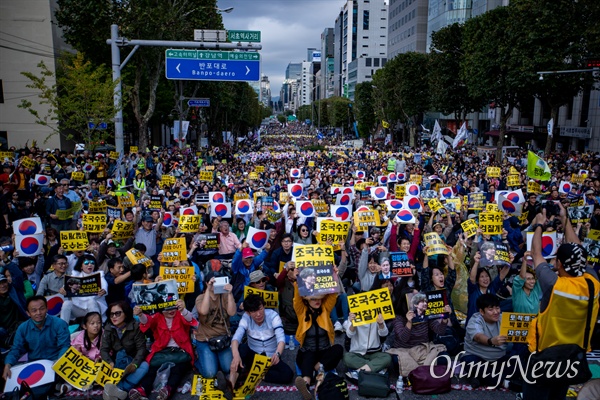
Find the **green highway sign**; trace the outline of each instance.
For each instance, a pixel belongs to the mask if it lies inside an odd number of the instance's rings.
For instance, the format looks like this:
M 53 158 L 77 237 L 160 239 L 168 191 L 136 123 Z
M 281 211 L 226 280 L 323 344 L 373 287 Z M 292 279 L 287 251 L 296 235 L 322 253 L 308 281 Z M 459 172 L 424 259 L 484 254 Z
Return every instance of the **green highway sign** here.
M 261 42 L 261 31 L 256 31 L 234 30 L 228 30 L 227 35 L 228 39 L 232 42 Z
M 195 50 L 171 49 L 166 49 L 166 58 L 188 59 L 201 60 L 211 60 L 224 61 L 228 60 L 243 61 L 260 61 L 260 54 L 256 52 L 221 51 Z

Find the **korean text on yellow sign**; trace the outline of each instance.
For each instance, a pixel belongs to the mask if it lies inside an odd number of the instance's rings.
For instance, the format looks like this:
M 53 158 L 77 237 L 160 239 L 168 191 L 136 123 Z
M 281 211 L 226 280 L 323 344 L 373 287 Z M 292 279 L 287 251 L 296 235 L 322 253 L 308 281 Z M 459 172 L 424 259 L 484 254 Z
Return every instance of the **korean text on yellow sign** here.
M 381 314 L 385 320 L 394 318 L 395 316 L 390 293 L 388 288 L 380 289 L 361 293 L 348 296 L 349 312 L 355 314 L 355 318 L 352 322 L 354 326 L 359 326 L 375 322 L 379 314 Z
M 198 232 L 200 228 L 201 216 L 199 215 L 182 215 L 181 214 L 178 227 L 182 233 L 193 233 Z
M 354 224 L 357 228 L 357 231 L 362 232 L 368 231 L 369 227 L 378 226 L 380 223 L 379 212 L 375 210 L 371 210 L 367 211 L 356 211 L 353 213 L 354 219 Z
M 518 175 L 508 175 L 507 180 L 507 186 L 512 187 L 520 186 L 521 185 L 520 180 L 520 176 Z
M 272 308 L 277 310 L 279 306 L 279 296 L 278 298 L 279 292 L 275 291 L 262 290 L 248 286 L 244 286 L 244 298 L 251 294 L 257 294 L 261 296 L 266 303 L 265 308 Z
M 88 237 L 87 233 L 82 231 L 60 231 L 60 239 L 61 245 L 65 250 L 72 251 L 78 251 L 85 250 L 89 247 Z
M 152 260 L 137 249 L 132 249 L 126 252 L 126 257 L 130 260 L 133 265 L 138 264 L 142 264 L 146 266 L 147 267 L 153 266 L 154 264 Z
M 199 171 L 199 180 L 201 181 L 212 182 L 213 180 L 213 172 L 211 171 Z
M 335 244 L 341 243 L 346 241 L 350 227 L 350 222 L 340 222 L 328 220 L 321 220 L 318 228 L 319 234 L 317 239 L 320 243 L 324 243 L 330 240 Z
M 427 203 L 433 213 L 436 213 L 443 208 L 444 208 L 443 204 L 436 198 L 433 198 Z
M 69 347 L 62 357 L 55 363 L 52 369 L 68 383 L 79 390 L 87 390 L 94 384 L 97 374 L 97 365 L 90 359 L 84 356 L 73 347 Z
M 427 256 L 438 255 L 448 255 L 448 250 L 446 246 L 444 241 L 440 238 L 439 234 L 435 232 L 432 232 L 424 234 L 424 238 L 427 249 Z
M 182 266 L 184 267 L 173 267 L 161 266 L 159 271 L 159 275 L 165 280 L 171 279 L 176 281 L 178 289 L 178 294 L 193 293 L 194 291 L 194 267 Z
M 526 343 L 527 336 L 531 323 L 536 318 L 535 314 L 514 313 L 504 312 L 502 315 L 502 320 L 500 330 L 500 336 L 506 336 L 508 342 L 522 343 Z
M 476 235 L 478 227 L 477 223 L 472 218 L 461 223 L 462 228 L 466 238 L 469 238 Z
M 215 388 L 215 378 L 205 378 L 198 374 L 194 374 L 193 377 L 192 382 L 191 395 L 199 396 L 205 394 L 217 394 L 222 395 L 222 392 Z M 200 384 L 202 389 L 199 392 Z M 223 399 L 226 397 L 222 397 Z
M 479 226 L 481 230 L 483 235 L 493 235 L 502 234 L 503 216 L 502 212 L 483 212 L 479 214 Z
M 165 262 L 183 261 L 187 260 L 186 241 L 184 237 L 180 237 L 178 238 L 172 238 L 166 239 L 163 245 L 162 252 L 162 261 Z
M 131 208 L 135 206 L 135 199 L 133 194 L 132 193 L 128 193 L 120 196 L 116 196 L 118 197 L 118 205 L 119 207 L 124 209 L 129 208 Z
M 501 173 L 501 168 L 499 167 L 487 167 L 486 173 L 487 177 L 492 178 L 499 178 Z
M 256 166 L 255 168 L 255 172 L 260 173 L 266 172 L 265 171 L 265 167 L 263 166 Z
M 96 364 L 98 368 L 98 370 L 95 382 L 104 387 L 106 383 L 115 384 L 119 383 L 125 370 L 116 368 L 111 368 L 110 364 L 104 361 L 101 361 Z
M 57 219 L 62 221 L 72 219 L 74 215 L 75 211 L 72 206 L 71 208 L 64 210 L 56 210 L 55 212 L 56 217 L 57 215 Z
M 71 179 L 75 181 L 83 181 L 85 177 L 85 172 L 75 171 L 71 173 Z
M 293 260 L 296 264 L 296 268 L 315 267 L 334 265 L 334 255 L 332 246 L 326 245 L 295 245 L 293 248 Z
M 128 222 L 119 220 L 115 220 L 111 232 L 113 235 L 113 239 L 118 240 L 124 240 L 128 239 L 133 236 L 134 226 L 133 222 Z
M 244 398 L 248 396 L 253 394 L 259 382 L 263 380 L 271 364 L 270 358 L 266 356 L 256 354 L 254 360 L 250 369 L 247 377 L 243 385 L 238 389 L 234 392 L 234 396 Z
M 529 180 L 527 186 L 527 192 L 530 193 L 534 193 L 538 194 L 541 193 L 541 188 L 540 184 L 532 180 Z
M 104 214 L 83 214 L 82 216 L 83 228 L 85 232 L 98 233 L 103 232 L 107 224 L 107 216 Z
M 97 201 L 90 201 L 88 204 L 88 213 L 93 214 L 102 214 L 106 213 L 107 208 L 107 204 L 105 200 L 101 200 Z
M 403 198 L 405 194 L 405 190 L 406 185 L 404 184 L 395 184 L 394 191 L 396 200 L 397 199 L 403 199 Z

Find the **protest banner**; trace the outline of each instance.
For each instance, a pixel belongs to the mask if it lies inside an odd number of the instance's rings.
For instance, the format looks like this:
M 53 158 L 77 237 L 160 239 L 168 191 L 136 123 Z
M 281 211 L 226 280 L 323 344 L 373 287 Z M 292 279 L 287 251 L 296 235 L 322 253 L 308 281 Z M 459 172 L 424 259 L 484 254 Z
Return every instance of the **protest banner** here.
M 34 388 L 55 382 L 55 373 L 53 369 L 53 364 L 56 363 L 52 360 L 39 360 L 35 361 L 29 362 L 23 364 L 15 365 L 10 367 L 11 375 L 6 381 L 4 388 L 4 393 L 12 393 L 15 388 L 19 389 L 22 382 L 27 382 L 31 388 Z M 33 370 L 35 373 L 31 373 Z
M 404 277 L 412 276 L 413 274 L 412 267 L 409 259 L 407 253 L 403 252 L 392 252 L 389 253 L 391 265 L 391 272 L 393 276 Z
M 248 179 L 253 180 L 258 180 L 259 178 L 258 173 L 256 172 L 250 172 L 248 175 Z
M 117 160 L 119 158 L 120 154 L 119 152 L 115 151 L 110 151 L 109 156 L 109 158 L 113 160 Z
M 187 254 L 186 245 L 186 241 L 184 237 L 177 238 L 170 238 L 165 240 L 163 245 L 162 252 L 162 262 L 186 261 L 188 259 Z
M 521 215 L 517 218 L 519 218 L 519 224 L 522 225 L 526 224 L 528 221 L 527 217 L 528 219 L 529 210 L 525 211 L 522 211 Z
M 95 362 L 83 355 L 72 346 L 67 349 L 67 350 L 62 357 L 58 359 L 52 368 L 55 372 L 57 374 L 63 378 L 68 384 L 80 390 L 87 390 L 91 388 L 95 382 L 97 377 L 98 367 Z
M 503 226 L 502 228 L 503 220 L 503 214 L 500 212 L 490 212 L 486 211 L 479 214 L 479 226 L 481 230 L 483 235 L 497 235 L 502 234 Z
M 23 167 L 31 170 L 35 168 L 37 163 L 36 162 L 35 160 L 31 159 L 28 157 L 22 157 L 21 159 L 20 157 L 20 162 Z
M 252 395 L 255 391 L 256 387 L 264 378 L 271 364 L 270 358 L 262 355 L 256 354 L 254 360 L 250 369 L 247 377 L 243 385 L 234 392 L 234 397 L 239 398 L 246 398 Z
M 170 280 L 163 280 L 158 282 L 146 284 L 133 284 L 132 289 L 135 304 L 141 308 L 143 312 L 151 313 L 160 312 L 170 308 L 176 307 L 176 302 L 179 298 L 177 282 L 172 279 Z
M 425 311 L 425 318 L 429 320 L 433 319 L 448 318 L 449 315 L 444 311 L 445 306 L 449 305 L 448 296 L 448 292 L 444 289 L 440 290 L 430 291 L 425 293 L 427 300 L 427 308 Z
M 379 212 L 374 210 L 367 211 L 356 211 L 353 213 L 354 217 L 354 224 L 357 228 L 357 232 L 363 232 L 368 231 L 370 227 L 377 226 L 380 224 Z
M 475 236 L 477 233 L 478 226 L 474 219 L 470 219 L 461 223 L 461 226 L 465 235 L 465 238 L 469 238 Z
M 520 175 L 508 175 L 507 180 L 507 186 L 512 187 L 516 187 L 521 186 L 520 179 Z
M 99 233 L 103 232 L 106 227 L 107 223 L 107 216 L 102 214 L 83 214 L 82 217 L 83 228 L 85 232 L 95 233 Z
M 304 297 L 308 296 L 329 294 L 339 292 L 341 289 L 338 280 L 333 268 L 334 263 L 332 246 L 326 245 L 296 245 L 293 249 L 292 261 L 295 261 L 296 267 L 299 271 L 297 279 L 297 283 L 299 294 Z
M 280 220 L 282 214 L 279 212 L 275 212 L 275 211 L 271 209 L 267 209 L 269 210 L 266 210 L 267 220 L 272 223 L 274 223 Z
M 119 383 L 123 375 L 124 371 L 123 369 L 113 368 L 105 361 L 101 361 L 96 364 L 97 370 L 97 374 L 95 382 L 104 387 L 106 383 L 115 384 Z
M 57 216 L 57 219 L 62 221 L 69 220 L 73 218 L 75 212 L 73 208 L 71 206 L 71 208 L 64 210 L 60 209 L 55 211 L 55 215 Z
M 159 275 L 165 280 L 176 280 L 178 289 L 178 294 L 193 293 L 195 284 L 194 279 L 195 272 L 194 271 L 194 267 L 184 266 L 170 267 L 161 265 L 159 271 Z
M 255 203 L 256 204 L 259 199 L 260 198 L 261 198 L 264 196 L 268 196 L 268 193 L 267 193 L 263 191 L 253 192 L 253 199 Z
M 596 269 L 600 263 L 600 241 L 592 237 L 597 237 L 596 234 L 600 230 L 591 230 L 588 235 L 584 240 L 582 244 L 588 253 L 587 260 L 590 265 Z
M 285 192 L 280 192 L 279 195 L 279 202 L 283 205 L 288 202 L 289 198 L 289 193 Z
M 309 161 L 308 162 L 308 167 L 314 167 L 315 165 L 315 161 L 311 161 L 313 160 Z
M 180 218 L 178 227 L 179 227 L 180 232 L 185 233 L 193 233 L 198 232 L 200 228 L 201 216 L 199 215 L 181 215 Z
M 499 167 L 487 167 L 486 172 L 487 177 L 490 178 L 499 178 L 501 174 L 501 168 Z
M 265 167 L 263 166 L 256 166 L 255 168 L 255 172 L 260 173 L 264 173 L 265 171 Z
M 148 208 L 152 211 L 160 211 L 162 208 L 162 203 L 161 196 L 159 195 L 153 195 L 151 196 L 150 197 L 150 204 L 149 202 Z
M 12 151 L 0 151 L 0 160 L 3 161 L 6 159 L 7 159 L 11 160 L 15 158 L 15 153 Z
M 115 220 L 111 231 L 114 240 L 126 240 L 133 236 L 134 226 L 133 222 L 128 222 L 119 220 Z
M 97 201 L 90 201 L 88 204 L 88 213 L 91 214 L 105 214 L 107 210 L 107 204 L 105 200 L 99 200 Z
M 495 203 L 489 203 L 485 205 L 485 212 L 496 212 L 496 213 L 500 212 L 500 210 L 497 204 Z
M 469 193 L 468 196 L 468 209 L 471 210 L 483 210 L 486 203 L 486 194 L 484 193 Z
M 442 240 L 437 232 L 432 232 L 424 234 L 425 244 L 427 248 L 426 254 L 428 257 L 434 255 L 449 255 L 448 250 L 444 241 Z
M 118 200 L 118 207 L 123 208 L 121 209 L 133 208 L 136 204 L 134 196 L 131 192 L 126 194 L 117 196 Z
M 503 243 L 494 242 L 490 241 L 484 241 L 479 243 L 479 250 L 481 255 L 480 264 L 481 268 L 482 267 L 510 265 L 510 258 L 509 249 L 507 245 Z
M 262 211 L 265 212 L 270 209 L 271 210 L 275 209 L 274 208 L 274 198 L 271 196 L 263 196 L 260 198 L 260 202 L 262 209 Z
M 255 288 L 249 286 L 245 286 L 244 289 L 244 295 L 243 293 L 244 298 L 251 294 L 257 294 L 261 296 L 266 303 L 265 308 L 272 308 L 278 311 L 279 303 L 279 293 L 276 291 L 263 290 Z
M 596 229 L 591 229 L 588 233 L 587 238 L 591 239 L 592 240 L 600 241 L 600 230 Z
M 578 174 L 572 174 L 570 179 L 572 183 L 577 184 L 583 184 L 587 176 L 588 175 Z
M 427 203 L 433 213 L 437 213 L 440 210 L 444 208 L 444 207 L 440 201 L 436 198 L 432 198 Z
M 500 329 L 500 336 L 507 336 L 507 342 L 518 343 L 526 343 L 529 330 L 531 324 L 536 317 L 536 314 L 531 314 L 507 312 L 502 312 L 502 319 Z
M 206 165 L 204 168 L 204 170 L 209 171 L 213 171 L 215 170 L 215 166 L 213 165 Z
M 203 234 L 199 235 L 197 241 L 200 242 L 205 242 L 204 247 L 205 251 L 206 250 L 218 249 L 219 244 L 218 243 L 217 233 L 211 234 L 213 233 L 209 234 Z
M 140 264 L 142 264 L 146 266 L 146 267 L 150 267 L 154 265 L 154 263 L 150 258 L 146 256 L 140 251 L 136 249 L 130 249 L 130 250 L 126 252 L 126 255 L 133 265 Z
M 214 177 L 212 171 L 199 171 L 199 173 L 198 177 L 200 181 L 211 182 L 212 182 Z
M 250 197 L 248 193 L 239 192 L 234 194 L 234 202 L 236 202 L 239 200 L 249 199 Z
M 138 153 L 138 146 L 130 146 L 130 154 L 134 154 Z
M 358 326 L 372 323 L 376 321 L 378 315 L 381 314 L 385 320 L 389 320 L 395 318 L 391 295 L 388 288 L 381 288 L 383 289 L 374 290 L 357 294 L 349 295 L 347 299 L 350 313 L 356 314 L 352 322 L 353 326 Z
M 366 183 L 364 182 L 356 182 L 354 186 L 355 192 L 364 191 L 366 190 Z M 404 193 L 404 189 L 402 189 L 402 194 Z
M 334 256 L 332 246 L 326 245 L 295 245 L 293 248 L 292 261 L 296 262 L 296 268 L 303 268 L 308 267 L 312 268 L 317 267 L 321 267 L 334 264 Z
M 409 180 L 410 182 L 414 182 L 420 185 L 422 184 L 422 175 L 418 174 L 411 174 Z
M 73 276 L 65 275 L 65 290 L 67 293 L 64 297 L 84 297 L 97 296 L 99 291 L 102 290 L 102 283 L 99 273 L 88 276 Z
M 541 193 L 541 188 L 540 184 L 532 180 L 529 180 L 527 184 L 527 192 L 530 193 L 534 193 L 538 194 Z
M 163 175 L 160 183 L 162 188 L 169 187 L 170 187 L 176 183 L 176 179 L 174 176 L 170 175 Z
M 313 199 L 312 202 L 316 212 L 322 214 L 327 214 L 329 211 L 329 205 L 322 199 Z
M 71 230 L 69 231 L 63 231 L 59 232 L 60 238 L 61 247 L 66 250 L 71 251 L 78 251 L 87 250 L 89 245 L 87 233 L 82 231 Z
M 121 208 L 115 207 L 107 206 L 106 211 L 108 218 L 117 219 L 121 219 L 123 215 L 123 211 Z
M 594 205 L 587 205 L 589 206 L 573 207 L 568 207 L 567 211 L 572 224 L 575 226 L 579 223 L 586 224 L 584 223 L 590 222 L 592 216 L 594 211 Z
M 331 240 L 334 245 L 342 243 L 346 241 L 349 231 L 351 222 L 341 222 L 330 220 L 324 219 L 319 221 L 318 226 L 318 231 L 319 233 L 317 239 L 319 243 L 323 244 L 329 240 Z
M 448 198 L 450 199 L 446 199 L 445 208 L 448 211 L 452 213 L 459 213 L 461 209 L 461 202 L 460 198 Z
M 85 177 L 85 173 L 81 171 L 75 171 L 71 173 L 71 178 L 73 181 L 77 181 L 81 182 L 84 181 Z

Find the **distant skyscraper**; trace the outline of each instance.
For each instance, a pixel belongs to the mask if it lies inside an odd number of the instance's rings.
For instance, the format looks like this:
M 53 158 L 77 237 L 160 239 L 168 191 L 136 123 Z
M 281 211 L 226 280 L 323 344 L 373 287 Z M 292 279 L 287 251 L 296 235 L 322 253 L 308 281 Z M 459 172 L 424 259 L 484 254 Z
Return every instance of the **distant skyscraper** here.
M 472 5 L 472 18 L 483 14 L 488 11 L 492 10 L 500 6 L 507 6 L 510 0 L 473 0 Z
M 388 33 L 388 58 L 390 59 L 401 53 L 412 52 L 418 52 L 425 53 L 427 41 L 428 0 L 390 0 L 389 10 Z
M 299 79 L 298 78 L 302 71 L 302 64 L 300 63 L 289 63 L 286 69 L 285 79 L 290 79 Z
M 271 91 L 269 77 L 263 74 L 261 77 L 260 84 L 259 100 L 266 108 L 270 107 L 271 99 Z
M 444 27 L 457 23 L 463 23 L 471 17 L 472 4 L 472 0 L 456 0 L 452 1 L 448 0 L 429 0 L 427 34 L 427 51 L 429 51 L 431 44 L 431 33 L 436 31 Z

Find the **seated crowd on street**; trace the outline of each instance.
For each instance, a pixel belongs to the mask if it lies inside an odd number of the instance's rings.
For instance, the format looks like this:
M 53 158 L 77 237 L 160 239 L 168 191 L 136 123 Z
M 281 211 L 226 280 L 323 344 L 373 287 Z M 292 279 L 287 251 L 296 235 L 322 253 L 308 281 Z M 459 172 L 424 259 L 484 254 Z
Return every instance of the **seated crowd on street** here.
M 521 148 L 500 160 L 470 144 L 437 152 L 435 146 L 346 148 L 298 123 L 262 129 L 259 139 L 235 147 L 126 149 L 125 153 L 21 148 L 2 153 L 0 208 L 5 221 L 0 227 L 0 337 L 2 382 L 23 381 L 23 364 L 55 366 L 53 379 L 38 377 L 32 389 L 37 399 L 101 387 L 104 400 L 167 400 L 177 393 L 221 391 L 225 398 L 252 396 L 258 385 L 295 385 L 294 396 L 313 400 L 328 379 L 340 378 L 359 388 L 381 376 L 399 392 L 418 385 L 421 378 L 450 381 L 453 386 L 513 390 L 527 399 L 564 399 L 571 384 L 581 384 L 592 377 L 579 370 L 567 379 L 544 380 L 548 372 L 543 365 L 532 379 L 529 368 L 560 345 L 574 345 L 584 353 L 600 347 L 600 337 L 594 334 L 598 318 L 600 231 L 600 154 L 571 152 L 544 154 Z M 554 353 L 557 364 L 569 361 L 568 354 Z M 485 373 L 485 368 L 471 368 L 478 363 L 498 372 Z

